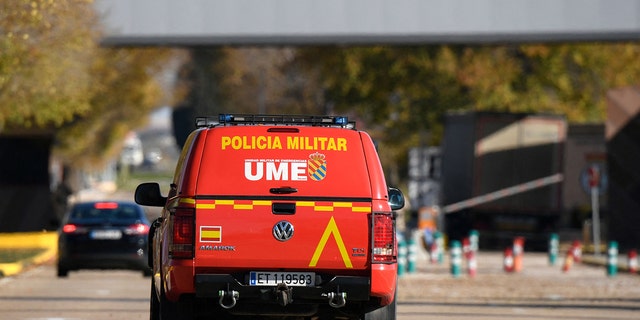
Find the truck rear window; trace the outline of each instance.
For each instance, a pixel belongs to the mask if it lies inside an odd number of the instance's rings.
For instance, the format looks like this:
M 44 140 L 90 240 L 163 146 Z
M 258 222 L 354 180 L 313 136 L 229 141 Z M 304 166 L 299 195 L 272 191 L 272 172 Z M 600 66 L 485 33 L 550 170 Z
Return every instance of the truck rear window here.
M 344 128 L 268 126 L 234 126 L 213 129 L 208 132 L 198 180 L 198 194 L 219 195 L 249 195 L 264 196 L 288 194 L 297 197 L 371 197 L 370 183 L 360 135 L 357 131 Z

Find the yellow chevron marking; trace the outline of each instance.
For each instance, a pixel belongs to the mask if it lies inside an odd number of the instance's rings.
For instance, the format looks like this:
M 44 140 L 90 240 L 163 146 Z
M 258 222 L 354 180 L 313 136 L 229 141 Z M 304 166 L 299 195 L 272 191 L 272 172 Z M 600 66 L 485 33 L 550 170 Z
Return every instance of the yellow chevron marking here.
M 317 246 L 308 267 L 316 267 L 319 259 L 325 247 L 328 240 L 329 236 L 333 234 L 335 240 L 341 255 L 346 268 L 353 268 L 352 264 L 345 246 L 336 223 L 332 216 Z

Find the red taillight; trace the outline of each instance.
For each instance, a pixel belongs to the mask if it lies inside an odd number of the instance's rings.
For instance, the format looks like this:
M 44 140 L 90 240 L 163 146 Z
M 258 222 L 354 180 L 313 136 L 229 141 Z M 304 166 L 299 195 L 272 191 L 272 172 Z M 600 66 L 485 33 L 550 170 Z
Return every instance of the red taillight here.
M 77 226 L 73 224 L 65 224 L 62 229 L 63 232 L 66 233 L 73 233 L 77 230 Z
M 124 233 L 128 235 L 145 235 L 149 233 L 149 226 L 146 225 L 141 223 L 136 223 L 138 224 L 131 225 L 125 229 Z
M 395 241 L 395 228 L 393 215 L 389 213 L 374 213 L 373 220 L 373 226 L 374 230 L 373 235 L 373 262 L 395 262 L 397 258 L 396 256 Z
M 195 226 L 194 208 L 183 208 L 177 207 L 173 216 L 173 241 L 170 247 L 170 254 L 172 258 L 177 258 L 188 259 L 193 258 L 195 231 L 194 224 Z
M 88 228 L 74 224 L 70 223 L 66 224 L 62 227 L 62 232 L 66 234 L 84 234 L 88 232 Z

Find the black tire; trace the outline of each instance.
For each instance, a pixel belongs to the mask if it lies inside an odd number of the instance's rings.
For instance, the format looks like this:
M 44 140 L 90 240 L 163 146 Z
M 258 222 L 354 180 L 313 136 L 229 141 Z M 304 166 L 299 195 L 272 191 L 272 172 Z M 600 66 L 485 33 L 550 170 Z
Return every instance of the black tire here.
M 69 270 L 64 267 L 60 265 L 58 265 L 57 268 L 57 277 L 61 278 L 65 278 L 69 276 L 68 275 Z
M 145 268 L 144 270 L 143 268 L 142 274 L 143 272 L 143 277 L 151 277 L 153 273 L 151 269 Z
M 161 293 L 159 300 L 159 320 L 178 319 L 182 319 L 178 311 L 177 304 L 168 300 L 165 295 L 162 288 Z
M 155 288 L 154 281 L 152 278 L 151 283 L 150 298 L 150 320 L 159 320 L 160 318 L 160 304 L 157 296 L 155 292 Z
M 167 299 L 164 293 L 163 289 L 160 296 L 158 300 L 158 313 L 159 317 L 156 319 L 163 320 L 190 320 L 194 319 L 193 314 L 193 304 L 182 301 L 177 302 L 173 302 Z M 155 297 L 155 293 L 151 298 Z
M 361 319 L 368 320 L 396 320 L 396 299 L 394 298 L 393 302 L 386 306 L 367 313 Z

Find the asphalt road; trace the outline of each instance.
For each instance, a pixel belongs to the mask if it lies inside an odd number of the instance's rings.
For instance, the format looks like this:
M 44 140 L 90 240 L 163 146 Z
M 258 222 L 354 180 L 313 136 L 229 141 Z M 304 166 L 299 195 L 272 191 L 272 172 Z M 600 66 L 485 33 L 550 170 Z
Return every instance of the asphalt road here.
M 576 263 L 567 273 L 561 272 L 561 266 L 549 266 L 543 254 L 525 254 L 523 272 L 511 274 L 503 273 L 500 253 L 481 253 L 478 258 L 478 273 L 474 278 L 463 273 L 457 279 L 451 275 L 447 264 L 435 265 L 419 258 L 416 273 L 401 276 L 398 294 L 399 298 L 397 318 L 401 320 L 436 319 L 588 319 L 640 319 L 640 276 L 623 273 L 608 278 L 604 268 Z M 0 319 L 37 319 L 60 320 L 83 319 L 93 320 L 112 319 L 148 319 L 149 278 L 144 278 L 140 272 L 126 271 L 87 271 L 71 272 L 67 279 L 56 278 L 54 264 L 45 264 L 31 269 L 17 276 L 0 279 Z
M 144 278 L 140 272 L 126 271 L 86 271 L 70 272 L 69 278 L 57 278 L 55 266 L 51 263 L 34 268 L 14 277 L 0 279 L 0 319 L 51 319 L 60 320 L 83 319 L 97 320 L 108 319 L 149 319 L 148 305 L 150 288 L 150 278 Z
M 556 265 L 550 265 L 546 253 L 524 253 L 522 271 L 515 273 L 505 273 L 503 267 L 503 253 L 481 252 L 478 258 L 477 274 L 473 277 L 464 272 L 458 277 L 453 277 L 448 263 L 439 264 L 417 263 L 417 273 L 403 275 L 400 280 L 398 318 L 403 320 L 466 319 L 520 319 L 524 320 L 545 319 L 580 319 L 584 320 L 607 319 L 640 319 L 640 275 L 620 271 L 612 276 L 608 276 L 604 265 L 581 263 L 573 263 L 565 273 L 562 269 L 564 257 L 559 257 Z M 619 255 L 618 259 L 623 266 L 627 259 Z M 600 259 L 588 259 L 592 262 L 604 261 L 604 257 Z

